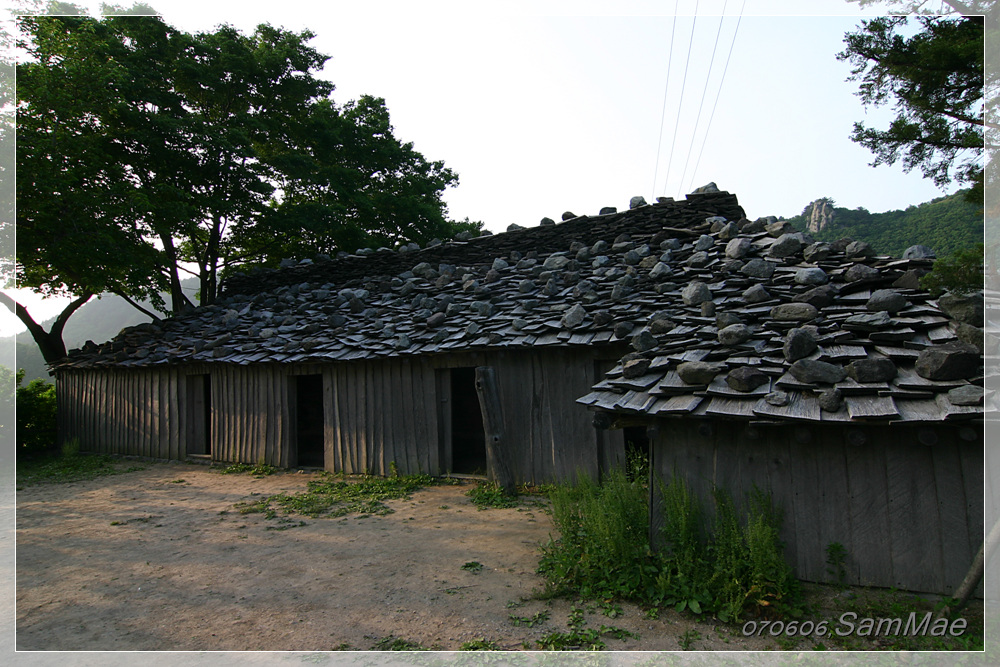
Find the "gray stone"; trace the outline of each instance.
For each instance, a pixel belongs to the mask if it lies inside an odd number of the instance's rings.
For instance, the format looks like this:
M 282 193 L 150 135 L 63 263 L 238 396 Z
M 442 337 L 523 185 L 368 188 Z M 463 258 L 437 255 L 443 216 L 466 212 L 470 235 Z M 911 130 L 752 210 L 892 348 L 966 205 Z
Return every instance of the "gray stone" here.
M 696 242 L 694 246 L 695 251 L 706 251 L 711 248 L 715 245 L 715 239 L 711 236 L 702 234 Z
M 609 250 L 610 246 L 607 241 L 599 240 L 591 246 L 590 250 L 593 255 L 599 255 L 605 253 Z
M 919 355 L 915 364 L 915 371 L 922 377 L 929 380 L 955 380 L 975 377 L 983 374 L 983 366 L 980 354 L 976 347 L 960 341 L 954 341 L 949 343 L 924 349 Z
M 271 338 L 277 333 L 275 328 L 265 328 L 260 330 L 259 338 L 266 340 Z
M 514 318 L 511 323 L 512 328 L 518 331 L 525 329 L 523 328 L 529 325 L 528 321 L 522 318 Z
M 565 255 L 550 255 L 544 262 L 542 267 L 546 270 L 560 270 L 566 267 L 571 262 Z
M 734 324 L 741 324 L 743 323 L 741 319 L 737 314 L 729 312 L 723 312 L 716 315 L 716 327 L 720 330 Z
M 706 301 L 712 300 L 713 296 L 706 283 L 699 281 L 693 281 L 681 290 L 681 296 L 684 303 L 689 306 L 697 306 Z
M 847 375 L 846 370 L 841 366 L 822 361 L 807 359 L 799 359 L 790 366 L 789 371 L 792 376 L 801 382 L 812 384 L 816 383 L 833 384 L 843 381 Z
M 763 280 L 767 280 L 771 278 L 775 269 L 775 263 L 759 258 L 755 258 L 748 261 L 738 272 L 746 276 Z
M 818 347 L 814 331 L 811 327 L 801 327 L 790 330 L 787 335 L 782 349 L 784 357 L 788 362 L 793 362 L 808 356 Z
M 672 237 L 662 241 L 659 245 L 661 250 L 668 251 L 674 251 L 679 250 L 682 246 L 680 239 Z
M 639 357 L 641 358 L 634 358 L 627 361 L 623 364 L 623 376 L 627 379 L 631 379 L 639 377 L 645 374 L 651 363 L 649 359 Z
M 614 328 L 614 336 L 618 339 L 624 339 L 629 335 L 634 328 L 634 323 L 625 321 L 617 323 Z
M 794 280 L 797 284 L 804 285 L 820 285 L 825 284 L 829 281 L 829 277 L 823 269 L 816 267 L 799 268 L 795 273 Z
M 848 282 L 855 282 L 863 280 L 872 280 L 878 277 L 880 274 L 879 270 L 864 264 L 855 264 L 844 273 L 844 279 Z
M 947 397 L 950 403 L 957 406 L 967 406 L 982 405 L 984 401 L 985 392 L 983 388 L 975 385 L 968 384 L 952 389 L 947 393 Z
M 984 327 L 984 299 L 982 293 L 978 293 L 971 295 L 963 295 L 951 293 L 946 293 L 938 299 L 938 306 L 946 314 L 954 319 L 976 327 Z
M 479 324 L 475 322 L 470 322 L 466 328 L 465 333 L 467 337 L 475 336 L 479 333 L 481 328 Z
M 399 350 L 406 349 L 412 346 L 412 342 L 407 334 L 400 334 L 395 343 L 395 348 Z
M 501 278 L 500 273 L 497 269 L 491 268 L 487 272 L 483 280 L 487 283 L 492 283 L 496 282 Z
M 538 226 L 551 226 L 556 224 L 554 220 L 548 217 L 543 217 L 540 222 Z
M 782 407 L 787 405 L 790 401 L 789 395 L 783 391 L 777 390 L 767 394 L 765 397 L 765 401 L 769 404 L 776 407 Z
M 649 325 L 649 330 L 654 335 L 662 335 L 672 330 L 675 326 L 671 320 L 667 319 L 655 319 Z
M 586 263 L 591 261 L 591 257 L 590 252 L 588 248 L 580 248 L 576 253 L 575 257 L 576 261 L 582 264 Z
M 710 260 L 708 253 L 703 251 L 693 253 L 686 261 L 684 265 L 694 268 L 700 268 L 706 266 Z
M 620 301 L 632 293 L 632 288 L 625 284 L 619 281 L 613 286 L 611 294 L 611 299 L 614 301 Z
M 579 326 L 585 318 L 586 312 L 582 305 L 576 304 L 565 313 L 561 321 L 562 328 L 573 329 Z
M 714 363 L 698 361 L 680 363 L 677 368 L 678 375 L 686 383 L 692 385 L 708 385 L 723 368 L 719 365 Z
M 726 381 L 729 387 L 736 391 L 743 392 L 750 392 L 769 382 L 769 376 L 754 366 L 743 366 L 730 371 L 726 377 Z
M 862 331 L 867 332 L 876 331 L 887 327 L 892 324 L 892 320 L 886 311 L 880 311 L 873 313 L 864 313 L 851 316 L 845 319 L 842 324 L 843 328 L 854 331 Z
M 818 310 L 810 304 L 806 303 L 787 303 L 775 306 L 770 310 L 770 315 L 774 320 L 781 321 L 807 321 L 815 319 L 818 315 Z
M 985 352 L 985 330 L 960 321 L 955 331 L 957 338 L 961 341 L 975 346 L 981 354 Z
M 630 198 L 629 207 L 630 209 L 634 209 L 642 206 L 646 206 L 647 204 L 646 200 L 641 196 L 634 196 Z
M 748 304 L 754 304 L 764 302 L 772 299 L 772 295 L 760 284 L 758 283 L 753 285 L 742 293 L 743 300 Z
M 526 228 L 522 226 L 515 223 L 511 223 L 507 228 L 506 232 L 511 232 L 525 229 Z
M 561 217 L 562 221 L 565 221 L 573 219 L 577 217 L 578 217 L 575 213 L 568 211 L 567 211 L 563 213 Z
M 723 224 L 722 228 L 718 232 L 719 239 L 723 241 L 728 241 L 737 237 L 739 232 L 737 224 L 734 222 L 728 222 Z
M 797 253 L 801 250 L 803 245 L 801 234 L 793 233 L 784 233 L 768 248 L 768 253 L 771 257 L 780 258 L 788 257 Z
M 818 262 L 826 260 L 832 252 L 830 245 L 828 243 L 818 242 L 807 246 L 803 251 L 803 258 L 809 262 Z
M 446 320 L 446 315 L 442 312 L 437 312 L 427 318 L 426 322 L 427 328 L 437 328 L 443 325 Z
M 843 408 L 843 395 L 840 389 L 833 387 L 820 392 L 818 396 L 818 402 L 822 410 L 833 413 L 838 412 Z
M 896 377 L 898 373 L 896 366 L 891 359 L 885 358 L 854 359 L 846 368 L 848 376 L 860 383 L 871 383 L 888 382 Z
M 624 254 L 623 261 L 628 265 L 637 265 L 642 258 L 640 254 L 634 249 L 628 251 Z
M 604 267 L 609 265 L 613 263 L 610 257 L 606 255 L 597 255 L 592 261 L 591 266 L 596 269 Z
M 700 304 L 700 309 L 702 317 L 715 317 L 715 306 L 714 302 L 710 301 L 705 301 Z
M 764 223 L 764 227 L 769 235 L 776 238 L 789 233 L 794 233 L 795 231 L 794 227 L 788 222 L 783 220 L 779 221 L 772 216 L 769 216 Z
M 634 349 L 639 352 L 644 352 L 655 348 L 658 344 L 654 336 L 648 331 L 648 330 L 644 330 L 632 338 L 631 344 Z
M 666 264 L 664 262 L 658 261 L 649 272 L 649 277 L 654 280 L 657 280 L 672 274 L 672 269 Z
M 904 252 L 902 256 L 903 259 L 932 259 L 936 258 L 935 252 L 927 246 L 918 244 L 908 247 Z
M 923 269 L 908 269 L 892 283 L 892 287 L 900 289 L 920 289 L 920 279 L 929 272 Z
M 715 193 L 720 191 L 715 182 L 710 182 L 702 186 L 695 189 L 691 194 L 698 194 Z
M 494 312 L 493 305 L 488 301 L 474 301 L 469 307 L 472 312 L 480 316 L 487 317 L 491 316 Z
M 509 263 L 501 258 L 497 258 L 493 260 L 492 269 L 496 271 L 501 271 L 509 267 Z
M 874 256 L 874 252 L 869 243 L 862 241 L 855 241 L 847 245 L 845 252 L 847 259 L 852 260 L 856 260 L 865 259 Z
M 735 346 L 743 343 L 750 339 L 751 335 L 750 329 L 745 324 L 732 324 L 718 331 L 718 339 L 721 344 L 727 346 Z
M 794 302 L 807 303 L 818 309 L 822 309 L 832 302 L 837 293 L 836 289 L 830 285 L 825 285 L 808 290 L 793 299 Z
M 521 294 L 526 294 L 534 291 L 538 288 L 536 284 L 533 280 L 527 279 L 523 279 L 518 284 L 518 289 Z
M 731 239 L 727 244 L 725 252 L 726 256 L 732 259 L 742 259 L 748 255 L 752 247 L 751 241 L 745 237 L 739 237 Z
M 599 215 L 607 215 L 617 213 L 617 207 L 602 207 L 599 211 Z
M 905 297 L 895 290 L 889 289 L 881 289 L 873 292 L 866 304 L 866 309 L 873 312 L 882 311 L 890 313 L 895 313 L 903 309 L 907 306 L 907 301 Z
M 722 216 L 712 216 L 705 219 L 705 222 L 712 226 L 719 225 L 723 225 L 727 223 L 727 219 Z
M 608 310 L 603 309 L 595 312 L 593 316 L 595 326 L 599 327 L 603 327 L 613 321 L 613 317 Z

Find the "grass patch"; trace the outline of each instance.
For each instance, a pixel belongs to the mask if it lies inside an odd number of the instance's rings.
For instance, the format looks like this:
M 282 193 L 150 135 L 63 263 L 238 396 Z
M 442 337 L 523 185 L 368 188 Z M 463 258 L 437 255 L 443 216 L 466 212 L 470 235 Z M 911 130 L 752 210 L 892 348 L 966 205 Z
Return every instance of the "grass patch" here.
M 478 509 L 483 510 L 494 508 L 511 508 L 518 505 L 518 499 L 517 495 L 512 496 L 505 493 L 496 482 L 492 482 L 476 484 L 477 486 L 469 490 L 466 494 Z
M 262 462 L 262 461 L 252 465 L 245 463 L 234 463 L 219 470 L 219 474 L 239 474 L 248 473 L 257 478 L 262 478 L 278 472 L 278 468 Z
M 379 651 L 423 651 L 432 650 L 423 646 L 417 642 L 406 640 L 391 635 L 379 640 L 372 646 L 370 650 Z
M 541 611 L 529 617 L 513 615 L 509 615 L 509 619 L 514 626 L 521 627 L 527 627 L 532 628 L 545 622 L 550 618 L 550 612 L 546 611 Z
M 463 564 L 460 569 L 473 573 L 477 573 L 482 571 L 484 567 L 480 562 L 476 561 L 471 561 Z
M 267 518 L 273 518 L 280 512 L 287 514 L 299 514 L 314 518 L 318 517 L 333 518 L 353 514 L 382 516 L 394 512 L 383 503 L 387 500 L 409 498 L 410 494 L 426 486 L 434 485 L 437 480 L 427 475 L 419 475 L 384 477 L 365 476 L 355 480 L 345 480 L 329 473 L 319 473 L 319 478 L 308 482 L 307 490 L 294 494 L 275 494 L 253 501 L 245 501 L 235 504 L 236 509 L 242 514 L 261 513 Z
M 142 470 L 144 466 L 138 466 L 105 454 L 61 453 L 17 462 L 16 477 L 18 489 L 37 484 L 74 482 L 93 479 L 104 476 L 122 474 Z

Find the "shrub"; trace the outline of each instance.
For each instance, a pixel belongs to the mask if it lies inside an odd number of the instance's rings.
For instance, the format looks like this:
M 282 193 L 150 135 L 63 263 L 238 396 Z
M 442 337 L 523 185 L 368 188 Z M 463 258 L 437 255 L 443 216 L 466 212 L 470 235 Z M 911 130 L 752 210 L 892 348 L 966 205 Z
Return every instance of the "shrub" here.
M 984 276 L 984 244 L 980 243 L 971 247 L 955 251 L 952 255 L 936 260 L 930 273 L 921 278 L 920 284 L 931 292 L 932 296 L 936 297 L 947 291 L 963 294 L 973 293 L 983 288 Z
M 17 376 L 16 403 L 16 435 L 19 453 L 40 453 L 50 451 L 55 448 L 56 438 L 56 395 L 54 385 L 39 379 L 33 380 L 25 386 L 21 386 L 25 371 L 18 371 Z

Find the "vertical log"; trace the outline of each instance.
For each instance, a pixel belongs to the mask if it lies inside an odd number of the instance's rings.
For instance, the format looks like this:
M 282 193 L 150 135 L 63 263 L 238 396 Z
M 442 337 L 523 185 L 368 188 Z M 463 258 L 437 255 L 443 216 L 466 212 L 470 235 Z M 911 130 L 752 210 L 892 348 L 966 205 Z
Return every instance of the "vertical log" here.
M 487 464 L 490 475 L 507 495 L 516 495 L 514 480 L 507 462 L 503 413 L 495 371 L 493 367 L 477 367 L 475 384 L 483 417 L 486 441 Z

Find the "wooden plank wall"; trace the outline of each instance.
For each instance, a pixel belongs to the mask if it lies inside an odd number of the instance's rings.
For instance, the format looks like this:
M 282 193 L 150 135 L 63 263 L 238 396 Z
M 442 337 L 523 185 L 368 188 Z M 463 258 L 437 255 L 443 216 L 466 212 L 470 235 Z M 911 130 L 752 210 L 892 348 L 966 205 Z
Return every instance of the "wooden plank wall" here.
M 854 425 L 824 427 L 748 425 L 736 422 L 661 421 L 653 458 L 656 472 L 665 479 L 679 474 L 702 499 L 709 513 L 713 485 L 727 490 L 739 504 L 755 486 L 771 492 L 775 506 L 781 508 L 787 560 L 800 578 L 811 581 L 827 581 L 826 547 L 835 541 L 846 547 L 849 583 L 945 594 L 951 594 L 965 575 L 983 538 L 983 442 L 980 435 L 971 442 L 960 437 L 960 429 L 952 426 Z M 917 434 L 919 428 L 932 428 L 938 441 L 930 447 L 919 443 Z M 861 429 L 867 440 L 860 446 L 848 444 L 848 431 Z

